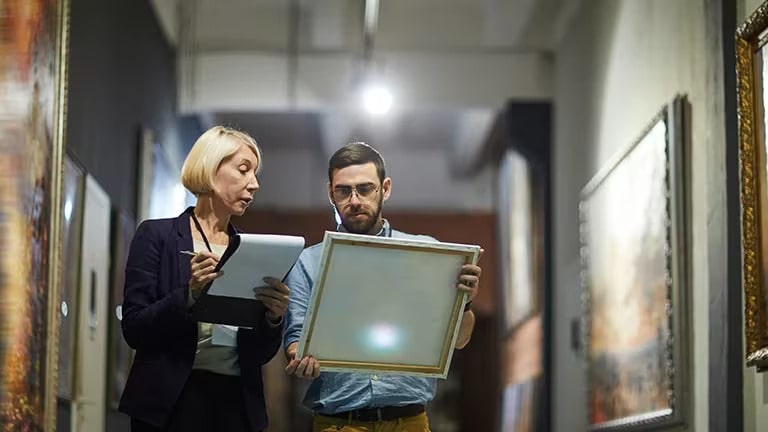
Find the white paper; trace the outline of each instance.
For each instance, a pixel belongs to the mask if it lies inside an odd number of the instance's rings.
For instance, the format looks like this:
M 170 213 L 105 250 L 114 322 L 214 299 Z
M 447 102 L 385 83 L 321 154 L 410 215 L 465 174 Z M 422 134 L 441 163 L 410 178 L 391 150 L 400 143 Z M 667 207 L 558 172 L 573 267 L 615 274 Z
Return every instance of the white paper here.
M 295 236 L 259 234 L 239 234 L 241 242 L 238 248 L 222 268 L 224 275 L 214 281 L 207 293 L 213 295 L 252 299 L 254 298 L 253 288 L 266 285 L 262 278 L 271 277 L 283 279 L 298 258 L 305 245 L 304 237 Z
M 212 339 L 211 344 L 217 346 L 222 346 L 237 347 L 237 335 L 238 327 L 234 326 L 214 324 L 212 327 Z

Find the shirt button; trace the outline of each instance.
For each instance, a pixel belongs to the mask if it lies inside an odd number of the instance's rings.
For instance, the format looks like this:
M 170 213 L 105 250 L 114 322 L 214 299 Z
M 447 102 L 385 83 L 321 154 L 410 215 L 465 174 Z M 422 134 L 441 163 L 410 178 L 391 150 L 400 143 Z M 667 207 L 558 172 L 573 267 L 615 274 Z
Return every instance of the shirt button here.
M 377 379 L 378 381 L 378 376 L 376 375 L 372 375 L 372 380 L 376 381 Z

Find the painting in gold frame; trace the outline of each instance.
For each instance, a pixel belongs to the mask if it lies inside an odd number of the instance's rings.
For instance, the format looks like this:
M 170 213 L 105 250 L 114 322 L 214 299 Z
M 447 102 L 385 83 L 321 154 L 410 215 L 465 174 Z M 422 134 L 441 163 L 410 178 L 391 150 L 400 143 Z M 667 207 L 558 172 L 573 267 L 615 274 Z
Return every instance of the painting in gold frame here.
M 768 290 L 766 286 L 768 270 L 768 166 L 766 133 L 768 124 L 766 113 L 768 94 L 765 84 L 768 80 L 768 68 L 765 63 L 768 56 L 768 1 L 762 5 L 738 28 L 736 38 L 738 104 L 740 178 L 740 195 L 741 201 L 743 283 L 745 303 L 745 315 L 744 326 L 746 345 L 746 363 L 760 371 L 768 370 Z
M 581 231 L 582 282 L 584 289 L 584 345 L 587 358 L 587 394 L 589 430 L 635 430 L 684 424 L 687 405 L 690 364 L 686 353 L 689 336 L 687 268 L 685 129 L 686 98 L 681 95 L 665 106 L 627 150 L 616 155 L 584 188 L 579 210 L 582 218 Z
M 342 372 L 387 373 L 442 378 L 447 378 L 467 296 L 456 289 L 456 277 L 463 264 L 476 263 L 480 252 L 480 246 L 333 232 L 326 232 L 322 246 L 322 254 L 296 356 L 312 355 L 325 371 Z
M 0 422 L 6 430 L 55 431 L 58 334 L 62 169 L 63 171 L 68 10 L 68 0 L 9 0 L 0 3 L 0 143 L 0 242 L 3 246 L 0 264 L 0 389 Z

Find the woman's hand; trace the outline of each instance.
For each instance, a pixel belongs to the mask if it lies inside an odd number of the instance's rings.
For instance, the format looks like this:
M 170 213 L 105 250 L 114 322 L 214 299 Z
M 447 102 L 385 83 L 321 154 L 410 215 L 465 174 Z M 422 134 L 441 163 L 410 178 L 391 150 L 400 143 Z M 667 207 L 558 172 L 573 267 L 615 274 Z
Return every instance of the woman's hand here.
M 198 252 L 191 260 L 191 276 L 189 283 L 190 292 L 195 300 L 202 294 L 202 290 L 207 284 L 223 275 L 223 271 L 215 272 L 214 271 L 219 261 L 219 257 L 211 252 Z
M 267 310 L 267 318 L 274 322 L 280 322 L 288 307 L 290 290 L 281 280 L 271 277 L 266 277 L 262 280 L 268 285 L 254 288 L 255 298 L 263 302 Z

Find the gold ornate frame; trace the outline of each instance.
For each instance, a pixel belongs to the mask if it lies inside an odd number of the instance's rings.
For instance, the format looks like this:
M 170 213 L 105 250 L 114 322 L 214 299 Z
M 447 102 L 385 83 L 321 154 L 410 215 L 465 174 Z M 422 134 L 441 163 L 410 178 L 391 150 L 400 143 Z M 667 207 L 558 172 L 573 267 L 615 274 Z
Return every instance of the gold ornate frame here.
M 315 334 L 317 317 L 321 312 L 320 308 L 321 300 L 327 288 L 327 278 L 335 260 L 334 251 L 337 246 L 346 245 L 361 246 L 383 250 L 436 254 L 452 258 L 457 256 L 462 257 L 464 263 L 476 263 L 479 256 L 480 246 L 432 242 L 332 232 L 326 232 L 324 241 L 321 262 L 312 293 L 296 356 L 313 355 L 313 345 L 316 341 Z M 451 316 L 442 335 L 434 335 L 442 339 L 442 346 L 439 360 L 435 364 L 421 365 L 403 363 L 363 361 L 339 357 L 327 358 L 316 356 L 323 371 L 395 373 L 442 378 L 447 378 L 467 296 L 457 291 L 452 302 Z
M 48 284 L 49 288 L 47 308 L 47 327 L 45 377 L 45 396 L 44 423 L 46 432 L 55 432 L 56 428 L 59 339 L 60 322 L 59 318 L 61 285 L 62 228 L 63 206 L 62 200 L 67 110 L 69 45 L 70 27 L 70 0 L 59 0 L 57 22 L 55 99 L 53 147 L 51 157 L 52 166 L 50 223 L 51 242 L 49 252 L 49 263 Z
M 767 268 L 763 263 L 767 238 L 760 233 L 768 228 L 762 220 L 765 216 L 763 207 L 768 205 L 768 190 L 766 186 L 766 163 L 765 123 L 760 119 L 764 114 L 765 107 L 760 103 L 762 95 L 757 93 L 762 89 L 761 77 L 758 75 L 756 53 L 765 43 L 765 38 L 768 27 L 768 2 L 761 5 L 738 29 L 736 35 L 736 60 L 737 72 L 740 166 L 740 173 L 742 232 L 743 283 L 745 299 L 745 317 L 746 355 L 747 365 L 754 366 L 761 371 L 768 368 L 768 324 L 766 316 L 766 287 L 764 286 Z

